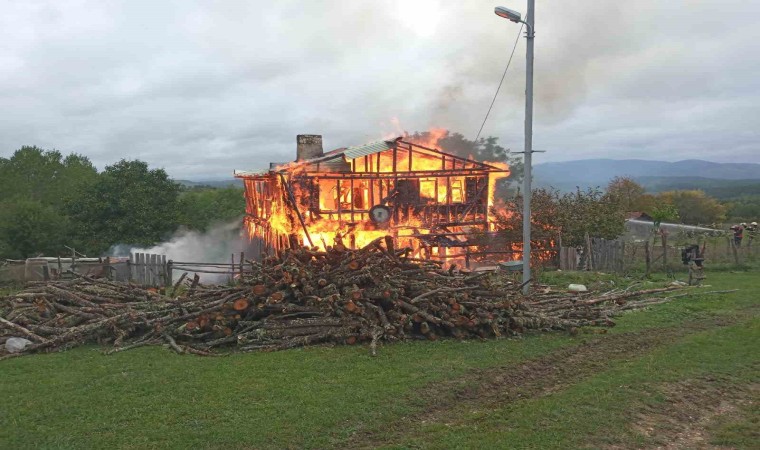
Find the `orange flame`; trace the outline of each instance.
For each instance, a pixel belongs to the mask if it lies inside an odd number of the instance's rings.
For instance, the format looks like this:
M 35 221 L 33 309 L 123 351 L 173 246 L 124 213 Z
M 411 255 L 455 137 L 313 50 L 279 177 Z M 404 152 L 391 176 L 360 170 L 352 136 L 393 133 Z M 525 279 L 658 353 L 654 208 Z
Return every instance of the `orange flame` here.
M 488 172 L 487 215 L 487 227 L 460 226 L 452 225 L 447 228 L 453 235 L 448 243 L 426 240 L 424 236 L 434 231 L 436 224 L 416 213 L 414 205 L 406 208 L 397 204 L 394 211 L 393 229 L 389 230 L 372 222 L 366 212 L 374 204 L 383 203 L 377 199 L 380 191 L 386 197 L 391 190 L 391 180 L 372 178 L 342 181 L 334 177 L 314 177 L 320 189 L 314 190 L 297 182 L 299 169 L 292 163 L 282 165 L 276 170 L 289 169 L 285 182 L 276 174 L 266 182 L 275 184 L 261 203 L 249 201 L 249 208 L 257 219 L 245 221 L 249 237 L 263 236 L 267 229 L 280 236 L 296 236 L 298 244 L 323 250 L 341 244 L 347 247 L 361 248 L 378 238 L 391 234 L 395 237 L 397 247 L 412 247 L 414 256 L 443 258 L 450 262 L 463 262 L 465 249 L 457 246 L 457 241 L 465 242 L 474 232 L 493 231 L 490 213 L 492 207 L 497 204 L 495 197 L 497 181 L 509 176 L 509 166 L 504 162 L 485 162 L 501 171 Z M 450 133 L 444 128 L 433 128 L 421 138 L 403 137 L 430 150 L 416 149 L 413 158 L 410 152 L 398 149 L 395 160 L 391 154 L 381 153 L 370 158 L 360 157 L 350 162 L 353 173 L 387 173 L 430 172 L 430 177 L 414 177 L 422 205 L 429 205 L 434 209 L 437 204 L 464 205 L 468 198 L 468 176 L 455 174 L 454 170 L 467 168 L 467 161 L 441 157 L 438 143 Z M 511 243 L 499 256 L 500 260 L 521 258 L 521 243 Z M 450 171 L 444 177 L 435 173 L 443 170 Z M 247 192 L 264 192 L 254 190 L 246 184 Z M 310 198 L 317 191 L 319 198 Z M 396 120 L 394 126 L 401 128 Z M 451 219 L 457 221 L 456 215 Z

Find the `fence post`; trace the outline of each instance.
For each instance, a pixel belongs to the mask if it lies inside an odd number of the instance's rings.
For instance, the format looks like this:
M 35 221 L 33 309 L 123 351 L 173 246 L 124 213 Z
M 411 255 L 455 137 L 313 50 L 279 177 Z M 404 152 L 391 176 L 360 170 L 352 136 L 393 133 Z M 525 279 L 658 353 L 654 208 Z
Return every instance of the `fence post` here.
M 143 254 L 143 283 L 146 287 L 150 285 L 150 272 L 149 268 L 150 258 L 150 254 L 144 253 Z
M 154 255 L 147 253 L 145 255 L 145 284 L 148 288 L 153 286 L 153 267 L 152 269 L 153 257 Z
M 106 279 L 110 281 L 112 277 L 111 278 L 111 273 L 110 256 L 106 256 L 105 260 L 103 261 L 102 268 L 105 273 L 105 275 Z
M 140 270 L 140 254 L 135 252 L 134 256 L 133 275 L 134 282 L 138 284 L 141 284 Z
M 158 284 L 157 262 L 158 255 L 154 254 L 150 254 L 150 285 L 155 288 Z
M 645 249 L 645 259 L 646 269 L 645 276 L 647 276 L 648 277 L 651 271 L 651 256 L 649 243 L 648 238 L 645 242 L 644 251 Z
M 141 286 L 144 286 L 146 282 L 146 272 L 145 261 L 146 263 L 145 253 L 138 253 L 138 266 L 139 282 Z
M 231 285 L 234 279 L 235 270 L 235 266 L 234 253 L 231 253 L 231 262 L 229 278 L 229 282 Z
M 169 274 L 166 256 L 165 254 L 161 256 L 161 268 L 162 280 L 164 287 L 172 285 L 171 284 L 170 276 Z
M 160 286 L 161 284 L 160 274 L 159 269 L 160 259 L 160 255 L 156 254 L 152 256 L 153 268 L 153 286 L 156 287 Z
M 127 262 L 128 275 L 127 278 L 128 281 L 133 281 L 133 262 L 134 254 L 130 252 L 129 258 Z

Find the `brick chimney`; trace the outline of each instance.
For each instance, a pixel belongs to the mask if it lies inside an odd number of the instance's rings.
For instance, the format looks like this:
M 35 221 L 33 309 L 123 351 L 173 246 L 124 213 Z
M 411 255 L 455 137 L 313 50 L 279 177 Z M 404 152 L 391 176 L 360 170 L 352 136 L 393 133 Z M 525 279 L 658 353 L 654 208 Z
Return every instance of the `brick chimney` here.
M 321 135 L 297 135 L 297 157 L 296 161 L 301 161 L 323 156 L 322 137 Z

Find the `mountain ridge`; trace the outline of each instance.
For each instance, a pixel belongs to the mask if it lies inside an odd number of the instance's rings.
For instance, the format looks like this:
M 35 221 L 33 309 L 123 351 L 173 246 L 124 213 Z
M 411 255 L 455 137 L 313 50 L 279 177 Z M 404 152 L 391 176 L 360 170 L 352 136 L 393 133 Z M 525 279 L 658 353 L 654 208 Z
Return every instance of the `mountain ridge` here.
M 656 181 L 658 185 L 669 184 L 662 182 L 668 179 L 678 179 L 680 186 L 695 186 L 689 188 L 697 188 L 700 184 L 700 180 L 712 180 L 708 184 L 720 184 L 713 180 L 724 180 L 733 184 L 750 184 L 760 181 L 760 163 L 719 163 L 696 159 L 669 162 L 640 159 L 623 159 L 597 158 L 591 159 L 541 163 L 534 165 L 534 183 L 540 187 L 552 187 L 562 190 L 573 190 L 577 187 L 587 187 L 606 186 L 612 178 L 619 176 L 630 177 L 641 182 L 647 187 Z

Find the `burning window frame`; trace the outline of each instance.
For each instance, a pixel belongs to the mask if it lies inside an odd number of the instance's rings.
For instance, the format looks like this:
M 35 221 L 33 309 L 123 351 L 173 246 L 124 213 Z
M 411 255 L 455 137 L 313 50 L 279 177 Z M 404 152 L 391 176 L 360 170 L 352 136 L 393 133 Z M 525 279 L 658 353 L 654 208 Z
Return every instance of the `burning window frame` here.
M 271 163 L 269 169 L 256 172 L 235 171 L 235 177 L 243 180 L 245 188 L 246 210 L 244 225 L 252 242 L 257 240 L 264 253 L 302 246 L 322 248 L 338 245 L 357 249 L 379 237 L 391 235 L 399 247 L 411 247 L 414 256 L 426 259 L 449 260 L 462 259 L 468 263 L 477 241 L 474 237 L 492 231 L 491 207 L 497 179 L 509 176 L 510 172 L 506 163 L 485 163 L 444 152 L 439 149 L 408 141 L 401 137 L 322 153 L 321 135 L 298 135 L 298 157 L 295 162 L 282 164 Z

